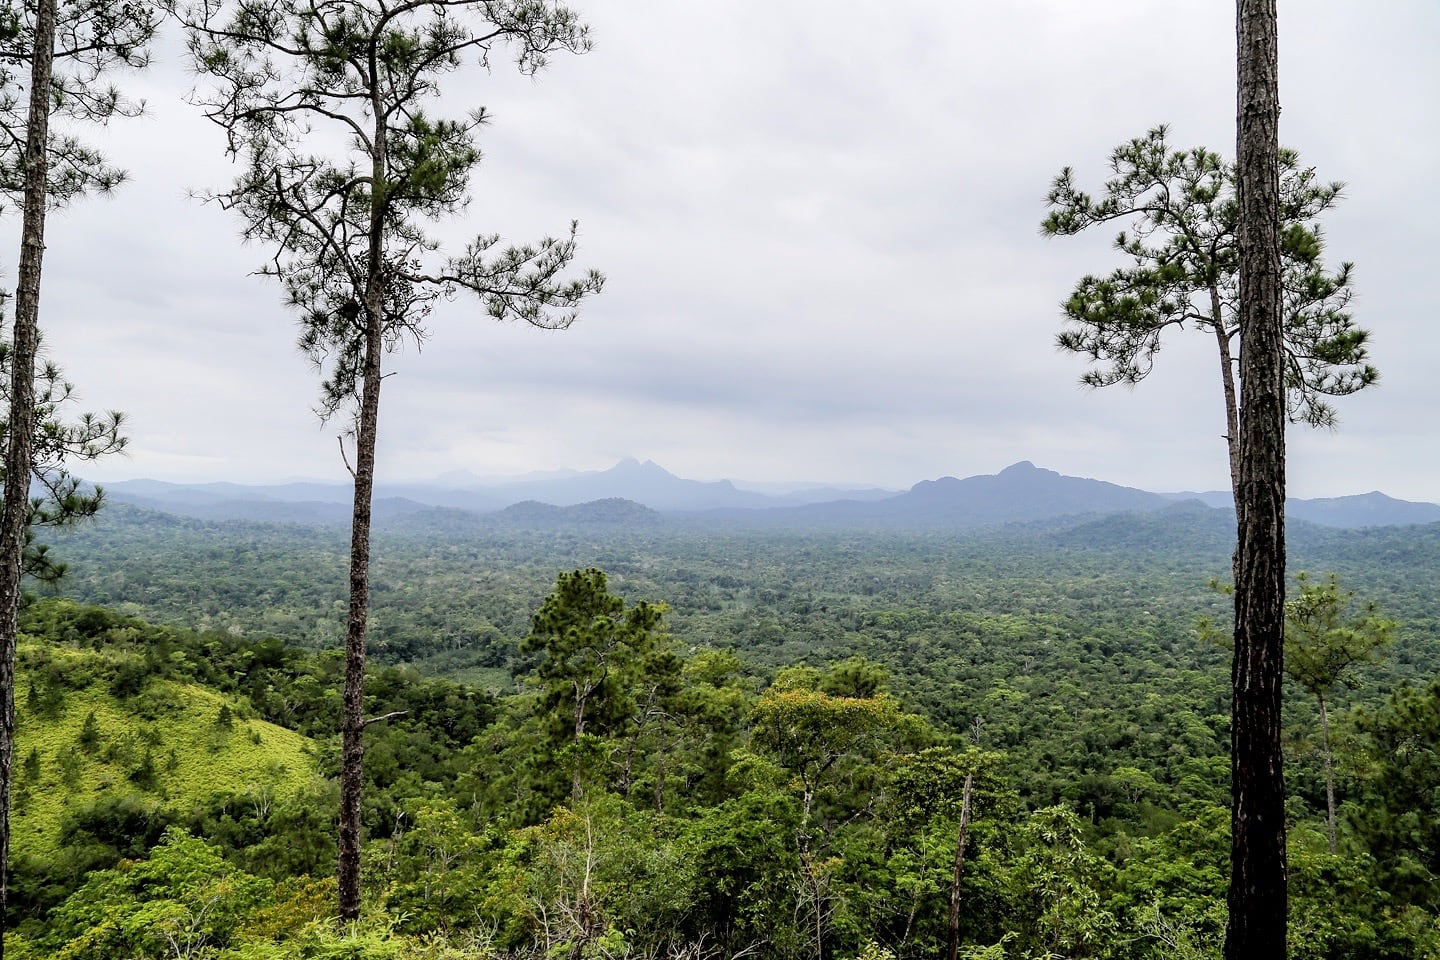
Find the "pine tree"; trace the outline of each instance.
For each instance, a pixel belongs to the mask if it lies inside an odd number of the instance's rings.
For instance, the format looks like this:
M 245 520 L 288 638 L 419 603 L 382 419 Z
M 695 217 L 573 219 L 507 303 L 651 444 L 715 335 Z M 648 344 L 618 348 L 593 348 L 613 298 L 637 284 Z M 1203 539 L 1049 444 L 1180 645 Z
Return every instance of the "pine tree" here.
M 603 740 L 631 720 L 636 710 L 636 691 L 648 658 L 666 649 L 662 642 L 664 605 L 642 601 L 627 608 L 623 599 L 610 593 L 605 572 L 592 568 L 559 574 L 555 588 L 532 619 L 531 630 L 521 645 L 521 652 L 542 655 L 536 671 L 541 687 L 541 707 L 548 719 L 551 744 L 567 758 L 571 769 L 571 800 L 578 803 L 582 797 L 584 775 L 593 755 L 603 744 Z
M 1329 709 L 1331 692 L 1339 685 L 1354 690 L 1359 684 L 1355 668 L 1373 661 L 1392 639 L 1397 624 L 1380 615 L 1378 605 L 1368 601 L 1355 616 L 1348 615 L 1355 594 L 1342 590 L 1334 573 L 1318 584 L 1302 571 L 1297 577 L 1300 594 L 1286 602 L 1285 672 L 1315 699 L 1320 715 L 1326 784 L 1328 845 L 1330 853 L 1336 853 L 1336 813 Z
M 1137 383 L 1149 376 L 1164 336 L 1187 325 L 1215 340 L 1219 362 L 1232 493 L 1238 493 L 1240 446 L 1238 415 L 1243 384 L 1235 370 L 1240 337 L 1236 167 L 1204 147 L 1176 151 L 1169 146 L 1167 127 L 1161 126 L 1113 150 L 1109 164 L 1113 174 L 1098 199 L 1077 187 L 1071 168 L 1061 171 L 1047 197 L 1052 209 L 1040 227 L 1047 236 L 1070 236 L 1100 225 L 1123 224 L 1114 245 L 1130 262 L 1105 276 L 1084 276 L 1062 306 L 1068 325 L 1057 337 L 1057 345 L 1095 363 L 1081 381 L 1092 387 Z M 1343 263 L 1333 272 L 1323 263 L 1324 234 L 1318 219 L 1341 199 L 1343 184 L 1317 180 L 1314 170 L 1302 166 L 1294 150 L 1278 151 L 1282 232 L 1284 381 L 1290 418 L 1317 427 L 1332 427 L 1338 418 L 1330 398 L 1348 395 L 1377 383 L 1380 374 L 1368 361 L 1368 331 L 1356 325 L 1349 309 L 1353 294 L 1353 264 Z
M 9 360 L 8 412 L 3 463 L 4 490 L 0 508 L 0 960 L 2 955 L 8 885 L 10 787 L 13 773 L 14 703 L 14 662 L 21 583 L 34 522 L 44 509 L 31 501 L 29 480 L 37 469 L 36 450 L 45 450 L 45 392 L 36 393 L 37 359 L 40 343 L 39 310 L 47 209 L 89 192 L 110 190 L 124 176 L 74 137 L 51 136 L 50 116 L 57 111 L 76 119 L 104 122 L 112 117 L 139 111 L 100 81 L 114 65 L 143 66 L 159 12 L 154 7 L 117 0 L 78 0 L 60 7 L 56 0 L 38 0 L 32 19 L 7 10 L 10 28 L 0 40 L 0 64 L 29 64 L 28 78 L 0 69 L 0 190 L 22 198 L 21 243 Z M 98 507 L 98 497 L 87 507 L 76 483 L 41 470 L 41 481 L 60 484 L 52 489 L 57 506 L 50 518 L 59 521 Z
M 384 353 L 424 334 L 424 321 L 435 302 L 468 291 L 492 319 L 517 319 L 545 329 L 570 325 L 582 300 L 601 289 L 599 273 L 564 279 L 576 249 L 576 224 L 565 237 L 497 250 L 498 236 L 480 235 L 458 256 L 443 256 L 425 226 L 460 214 L 469 197 L 469 177 L 480 157 L 474 137 L 488 118 L 482 109 L 456 120 L 431 116 L 443 77 L 471 61 L 487 67 L 491 53 L 508 46 L 521 72 L 534 75 L 554 52 L 583 52 L 591 46 L 586 28 L 570 10 L 550 0 L 199 0 L 180 9 L 196 70 L 209 84 L 195 98 L 226 133 L 229 152 L 243 168 L 232 188 L 212 198 L 241 217 L 245 239 L 264 243 L 275 252 L 260 272 L 279 280 L 301 324 L 300 347 L 324 372 L 320 413 L 326 419 L 345 410 L 354 444 L 352 520 L 343 712 L 338 913 L 343 921 L 358 917 L 364 670 L 369 599 L 370 525 Z

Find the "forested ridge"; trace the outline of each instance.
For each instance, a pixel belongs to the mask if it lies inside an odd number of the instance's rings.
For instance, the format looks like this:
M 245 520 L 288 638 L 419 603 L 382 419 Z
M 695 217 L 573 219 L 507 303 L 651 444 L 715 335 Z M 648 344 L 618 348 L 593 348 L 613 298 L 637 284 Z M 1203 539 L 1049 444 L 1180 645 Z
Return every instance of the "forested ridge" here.
M 441 515 L 376 537 L 376 659 L 366 690 L 367 746 L 365 920 L 346 934 L 333 927 L 334 801 L 345 541 L 325 528 L 184 520 L 120 506 L 56 544 L 73 565 L 65 599 L 37 599 L 26 609 L 21 664 L 20 790 L 68 790 L 51 743 L 26 787 L 27 736 L 40 708 L 81 723 L 80 704 L 157 745 L 115 753 L 107 787 L 54 826 L 58 847 L 16 865 L 16 948 L 21 956 L 627 956 L 926 957 L 944 954 L 964 777 L 976 785 L 959 896 L 962 956 L 1213 957 L 1223 934 L 1228 845 L 1228 654 L 1196 622 L 1225 616 L 1229 601 L 1209 584 L 1228 570 L 1227 519 L 1188 504 L 1163 514 L 1077 518 L 951 534 L 740 532 L 630 527 L 623 520 L 529 529 Z M 1291 569 L 1329 572 L 1400 624 L 1393 648 L 1332 702 L 1340 806 L 1339 853 L 1327 853 L 1318 710 L 1297 686 L 1287 696 L 1293 955 L 1303 957 L 1434 956 L 1440 891 L 1432 876 L 1440 696 L 1434 677 L 1439 530 L 1427 527 L 1340 531 L 1295 525 Z M 221 743 L 217 699 L 189 718 L 189 740 L 144 716 L 160 684 L 186 684 L 226 699 L 231 724 L 267 724 L 307 737 L 314 774 L 256 803 L 263 773 L 221 784 L 204 798 L 164 786 L 174 743 Z M 609 623 L 596 635 L 551 626 Z

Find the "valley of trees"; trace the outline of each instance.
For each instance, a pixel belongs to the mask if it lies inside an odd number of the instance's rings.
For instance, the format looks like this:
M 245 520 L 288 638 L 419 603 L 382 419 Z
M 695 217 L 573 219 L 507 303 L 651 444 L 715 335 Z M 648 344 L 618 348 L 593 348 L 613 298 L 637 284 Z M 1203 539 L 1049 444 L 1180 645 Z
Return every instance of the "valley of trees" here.
M 205 523 L 118 506 L 56 544 L 75 563 L 66 598 L 36 599 L 23 612 L 16 822 L 24 840 L 15 873 L 12 949 L 20 956 L 412 957 L 933 957 L 946 953 L 964 780 L 974 787 L 958 892 L 958 957 L 1203 957 L 1219 955 L 1228 875 L 1229 656 L 1202 618 L 1224 621 L 1228 600 L 1208 583 L 1230 566 L 1224 515 L 1185 504 L 1167 515 L 1121 514 L 945 534 L 647 532 L 614 522 L 531 531 L 415 519 L 377 537 L 375 656 L 366 689 L 367 725 L 363 919 L 342 932 L 333 926 L 344 531 L 239 522 Z M 1326 700 L 1337 806 L 1337 849 L 1327 842 L 1326 751 L 1317 699 L 1292 681 L 1286 711 L 1292 955 L 1303 957 L 1410 957 L 1434 954 L 1440 892 L 1431 875 L 1440 695 L 1435 673 L 1440 532 L 1428 527 L 1343 531 L 1298 527 L 1292 566 L 1339 572 L 1334 625 L 1363 620 L 1368 599 L 1399 624 L 1390 647 Z M 195 785 L 206 758 L 229 774 Z M 256 751 L 248 766 L 226 758 L 239 748 Z

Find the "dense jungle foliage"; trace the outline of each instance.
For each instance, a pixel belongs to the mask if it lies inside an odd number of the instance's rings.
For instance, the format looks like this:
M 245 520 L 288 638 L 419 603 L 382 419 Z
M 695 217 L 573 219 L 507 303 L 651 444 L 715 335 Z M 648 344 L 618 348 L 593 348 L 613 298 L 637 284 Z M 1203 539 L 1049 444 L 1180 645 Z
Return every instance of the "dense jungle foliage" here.
M 1228 669 L 1225 649 L 1202 636 L 1201 617 L 1223 618 L 1227 601 L 1208 582 L 1228 569 L 1228 522 L 1203 510 L 1077 520 L 959 534 L 769 533 L 586 526 L 541 531 L 488 527 L 452 514 L 388 533 L 376 543 L 377 657 L 367 691 L 367 727 L 366 920 L 342 932 L 332 924 L 334 833 L 343 535 L 319 528 L 192 522 L 123 508 L 57 546 L 76 565 L 67 590 L 107 607 L 38 599 L 24 613 L 17 784 L 37 813 L 17 816 L 17 830 L 41 833 L 15 865 L 14 951 L 21 957 L 930 957 L 944 955 L 965 779 L 975 788 L 958 896 L 961 955 L 973 957 L 1202 957 L 1219 955 L 1228 862 Z M 1329 696 L 1340 836 L 1328 852 L 1321 729 L 1315 699 L 1293 683 L 1287 695 L 1293 954 L 1303 958 L 1440 956 L 1440 684 L 1434 684 L 1440 529 L 1329 531 L 1300 527 L 1292 538 L 1292 569 L 1327 571 L 1400 624 L 1392 648 Z M 238 746 L 257 750 L 251 770 L 226 760 Z M 305 740 L 281 756 L 282 735 Z

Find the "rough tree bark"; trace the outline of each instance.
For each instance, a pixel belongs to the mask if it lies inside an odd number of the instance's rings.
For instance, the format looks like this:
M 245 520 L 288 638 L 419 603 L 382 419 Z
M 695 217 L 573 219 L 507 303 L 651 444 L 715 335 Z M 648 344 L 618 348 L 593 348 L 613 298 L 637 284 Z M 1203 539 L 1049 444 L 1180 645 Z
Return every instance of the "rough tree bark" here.
M 1277 0 L 1237 0 L 1237 105 L 1241 358 L 1241 495 L 1237 505 L 1238 549 L 1234 634 L 1232 749 L 1232 873 L 1228 897 L 1229 918 L 1224 951 L 1225 960 L 1271 960 L 1286 957 L 1287 905 L 1284 806 L 1280 711 L 1283 662 L 1285 567 L 1285 425 L 1279 224 Z
M 376 454 L 384 319 L 383 271 L 385 258 L 383 193 L 377 189 L 371 199 L 367 284 L 362 308 L 366 319 L 365 342 L 360 403 L 356 424 L 356 460 L 353 471 L 354 482 L 343 703 L 341 793 L 337 873 L 339 918 L 343 923 L 360 918 L 361 833 L 361 804 L 363 781 L 363 706 L 369 595 L 370 539 L 374 471 Z M 382 121 L 377 118 L 371 177 L 377 183 L 386 183 L 386 139 Z M 375 117 L 384 118 L 377 90 L 373 93 Z
M 15 725 L 15 662 L 23 558 L 33 455 L 35 409 L 34 372 L 38 343 L 38 312 L 43 260 L 48 174 L 48 137 L 54 41 L 57 11 L 56 0 L 40 0 L 36 12 L 30 96 L 28 105 L 21 246 L 13 326 L 8 445 L 5 454 L 5 479 L 0 518 L 0 960 L 3 956 L 9 871 L 10 811 Z

